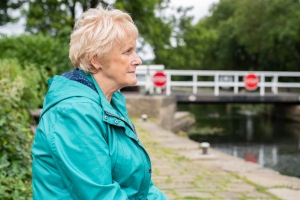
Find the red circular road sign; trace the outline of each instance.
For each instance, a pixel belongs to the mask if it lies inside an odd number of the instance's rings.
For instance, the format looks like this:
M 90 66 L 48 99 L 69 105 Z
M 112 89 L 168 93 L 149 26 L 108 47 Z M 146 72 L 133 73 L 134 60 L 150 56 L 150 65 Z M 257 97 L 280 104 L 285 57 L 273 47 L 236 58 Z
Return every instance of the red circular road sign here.
M 254 73 L 250 73 L 245 76 L 244 77 L 245 88 L 248 90 L 256 90 L 258 86 L 259 80 L 258 75 L 257 77 Z
M 165 73 L 164 73 L 160 71 L 161 72 L 156 72 L 153 76 L 153 82 L 155 86 L 159 88 L 163 88 L 166 84 L 166 77 Z

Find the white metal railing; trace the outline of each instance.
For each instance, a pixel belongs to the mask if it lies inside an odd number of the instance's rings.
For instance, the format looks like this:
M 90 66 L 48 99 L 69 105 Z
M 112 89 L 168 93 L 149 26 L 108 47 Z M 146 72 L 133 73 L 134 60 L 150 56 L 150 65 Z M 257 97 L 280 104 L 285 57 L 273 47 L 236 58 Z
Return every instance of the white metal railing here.
M 136 73 L 138 80 L 137 86 L 144 86 L 146 91 L 147 91 L 151 94 L 155 93 L 154 92 L 154 85 L 152 79 L 153 75 L 158 71 L 164 71 L 164 65 L 141 65 L 136 68 Z
M 179 87 L 192 87 L 192 94 L 197 94 L 198 89 L 202 87 L 209 88 L 209 87 L 213 88 L 214 95 L 218 96 L 220 93 L 220 88 L 229 87 L 233 88 L 233 93 L 238 94 L 241 88 L 245 88 L 245 84 L 242 78 L 250 73 L 254 73 L 259 79 L 258 87 L 260 95 L 264 97 L 266 88 L 271 88 L 271 92 L 274 94 L 278 94 L 278 88 L 300 88 L 300 82 L 280 82 L 278 81 L 280 77 L 300 77 L 300 72 L 290 72 L 276 71 L 272 72 L 266 71 L 256 71 L 252 72 L 248 71 L 221 71 L 199 70 L 162 70 L 164 69 L 163 65 L 156 65 L 156 67 L 147 66 L 148 68 L 144 67 L 139 69 L 138 67 L 136 72 L 138 79 L 137 86 L 143 86 L 152 94 L 155 88 L 152 79 L 153 75 L 158 71 L 163 71 L 166 75 L 166 79 L 167 79 L 165 88 L 167 96 L 172 94 L 172 87 L 176 86 Z M 192 81 L 172 81 L 172 76 L 188 76 L 192 77 Z M 212 77 L 212 81 L 198 81 L 198 77 Z

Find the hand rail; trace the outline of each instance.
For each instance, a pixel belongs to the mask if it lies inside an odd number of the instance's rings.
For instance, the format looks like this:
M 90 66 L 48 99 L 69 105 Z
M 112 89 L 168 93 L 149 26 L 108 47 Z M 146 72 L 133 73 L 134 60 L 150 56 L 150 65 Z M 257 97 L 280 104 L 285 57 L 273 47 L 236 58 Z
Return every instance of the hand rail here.
M 172 95 L 172 87 L 176 86 L 179 87 L 192 87 L 192 94 L 197 94 L 198 89 L 202 87 L 210 87 L 214 90 L 214 95 L 217 96 L 220 94 L 220 88 L 227 87 L 233 88 L 233 94 L 237 94 L 240 92 L 240 88 L 244 88 L 245 84 L 243 81 L 243 77 L 250 73 L 254 73 L 259 78 L 258 87 L 260 96 L 264 96 L 266 92 L 265 91 L 266 88 L 271 88 L 271 93 L 278 94 L 278 88 L 300 88 L 300 82 L 278 82 L 279 78 L 284 77 L 300 77 L 300 72 L 289 72 L 277 71 L 273 72 L 267 71 L 241 71 L 203 70 L 165 70 L 161 69 L 139 70 L 138 71 L 138 67 L 136 73 L 138 77 L 138 81 L 137 86 L 146 86 L 152 95 L 154 91 L 154 86 L 152 80 L 153 75 L 158 71 L 162 71 L 166 74 L 167 80 L 165 89 L 167 95 Z M 191 81 L 176 81 L 172 80 L 172 76 L 191 76 Z M 211 77 L 213 81 L 198 81 L 198 77 Z M 229 77 L 229 81 L 224 81 L 224 77 Z M 271 81 L 267 81 L 266 79 L 270 79 L 271 77 Z M 144 76 L 146 78 L 141 78 Z

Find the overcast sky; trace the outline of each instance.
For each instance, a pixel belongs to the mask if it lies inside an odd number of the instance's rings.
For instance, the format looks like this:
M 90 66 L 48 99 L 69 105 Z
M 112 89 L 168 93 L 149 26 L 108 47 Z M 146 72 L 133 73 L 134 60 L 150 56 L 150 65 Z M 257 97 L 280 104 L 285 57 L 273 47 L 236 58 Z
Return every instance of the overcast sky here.
M 177 7 L 182 6 L 186 7 L 191 6 L 195 7 L 189 12 L 194 16 L 195 19 L 194 20 L 195 22 L 209 14 L 209 10 L 212 5 L 219 2 L 219 0 L 171 0 L 171 5 Z

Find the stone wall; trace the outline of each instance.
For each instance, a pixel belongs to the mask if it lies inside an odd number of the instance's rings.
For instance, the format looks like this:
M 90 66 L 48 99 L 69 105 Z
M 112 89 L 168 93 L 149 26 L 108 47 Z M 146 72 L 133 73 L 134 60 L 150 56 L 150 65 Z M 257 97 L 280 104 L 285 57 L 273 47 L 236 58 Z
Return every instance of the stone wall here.
M 185 111 L 180 111 L 175 113 L 173 122 L 171 131 L 175 132 L 181 131 L 188 132 L 193 125 L 194 125 L 196 121 L 194 116 L 189 112 Z
M 177 98 L 169 96 L 153 95 L 147 95 L 129 94 L 123 93 L 127 101 L 127 104 L 126 104 L 128 112 L 130 117 L 141 117 L 142 114 L 146 114 L 149 118 L 156 118 L 161 126 L 171 131 L 172 127 L 175 113 L 177 108 L 176 99 Z
M 280 118 L 287 119 L 295 121 L 300 122 L 300 105 L 277 105 L 275 104 L 273 108 L 273 114 L 275 117 Z

